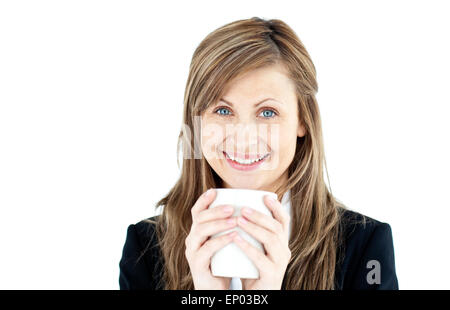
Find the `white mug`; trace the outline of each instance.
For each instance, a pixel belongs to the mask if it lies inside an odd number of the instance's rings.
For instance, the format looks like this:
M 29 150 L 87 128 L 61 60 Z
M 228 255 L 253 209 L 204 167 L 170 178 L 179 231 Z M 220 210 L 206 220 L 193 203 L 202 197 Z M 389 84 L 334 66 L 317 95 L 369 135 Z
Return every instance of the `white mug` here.
M 259 279 L 259 270 L 236 243 L 231 242 L 215 253 L 211 259 L 211 271 L 214 276 L 227 277 L 234 277 L 252 279 Z M 249 207 L 269 216 L 273 218 L 273 215 L 264 202 L 264 196 L 267 195 L 277 199 L 276 193 L 259 190 L 222 188 L 216 188 L 216 199 L 210 204 L 209 208 L 213 208 L 220 205 L 234 205 L 234 210 L 233 217 L 241 216 L 241 207 Z M 264 253 L 264 249 L 262 244 L 240 228 L 236 227 L 216 234 L 211 236 L 211 239 L 235 231 L 245 240 Z

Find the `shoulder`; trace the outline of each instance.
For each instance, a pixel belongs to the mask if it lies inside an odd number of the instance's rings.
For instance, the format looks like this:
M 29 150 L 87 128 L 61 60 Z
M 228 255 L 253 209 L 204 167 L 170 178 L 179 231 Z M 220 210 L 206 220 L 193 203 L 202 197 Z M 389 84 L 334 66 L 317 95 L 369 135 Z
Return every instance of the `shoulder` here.
M 159 257 L 160 251 L 158 238 L 156 230 L 156 225 L 161 216 L 157 215 L 139 221 L 133 224 L 129 225 L 128 230 L 134 230 L 134 236 L 142 247 L 141 256 L 147 255 L 145 256 L 151 255 L 155 257 Z
M 343 209 L 341 215 L 341 245 L 338 252 L 337 274 L 338 287 L 358 289 L 398 289 L 398 284 L 395 272 L 395 266 L 393 242 L 391 226 L 387 223 L 375 219 L 351 210 Z M 371 271 L 376 272 L 371 275 Z
M 160 216 L 154 216 L 128 226 L 126 240 L 123 248 L 122 255 L 119 265 L 120 269 L 119 285 L 121 289 L 158 289 L 162 287 L 160 283 L 163 263 L 156 232 L 156 223 Z
M 156 232 L 156 224 L 160 216 L 158 215 L 141 220 L 138 222 L 129 225 L 127 231 L 127 239 L 125 245 L 130 244 L 136 244 L 141 250 L 141 254 L 145 255 L 147 251 L 154 252 L 158 244 L 158 240 Z
M 343 209 L 341 212 L 341 222 L 342 232 L 344 236 L 345 241 L 352 241 L 359 244 L 366 243 L 376 230 L 391 230 L 390 225 L 387 223 L 380 221 L 358 212 L 347 209 Z
M 152 241 L 156 241 L 158 239 L 155 239 L 156 235 L 156 224 L 160 217 L 159 215 L 155 215 L 157 216 L 150 217 L 146 219 L 144 219 L 134 224 L 131 224 L 128 228 L 133 227 L 135 231 L 136 235 L 143 244 L 147 244 L 147 243 Z

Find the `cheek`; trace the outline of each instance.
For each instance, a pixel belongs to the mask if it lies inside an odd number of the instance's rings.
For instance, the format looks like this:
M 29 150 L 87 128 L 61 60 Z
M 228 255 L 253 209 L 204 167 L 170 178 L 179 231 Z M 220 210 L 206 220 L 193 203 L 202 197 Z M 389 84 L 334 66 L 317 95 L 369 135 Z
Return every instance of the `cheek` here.
M 283 139 L 280 143 L 278 151 L 278 155 L 280 159 L 280 163 L 282 163 L 292 158 L 295 153 L 296 144 L 295 140 L 283 138 Z
M 213 122 L 202 122 L 201 133 L 201 146 L 203 154 L 207 158 L 217 158 L 218 146 L 222 143 L 224 135 L 224 131 L 223 127 Z
M 292 128 L 285 130 L 280 130 L 280 134 L 278 136 L 278 140 L 273 139 L 274 143 L 271 143 L 271 148 L 274 152 L 272 168 L 279 169 L 283 169 L 288 166 L 291 162 L 295 154 L 297 140 L 297 136 L 296 132 L 292 132 Z
M 271 148 L 275 151 L 283 152 L 290 149 L 291 147 L 295 147 L 297 133 L 293 126 L 288 123 L 280 126 L 278 123 L 275 127 L 271 126 L 270 137 L 270 144 Z
M 280 155 L 284 162 L 285 161 L 291 161 L 295 153 L 296 147 L 296 139 L 292 139 L 294 140 L 289 140 L 283 141 L 286 143 L 283 143 L 281 150 L 280 148 L 281 154 L 282 155 Z

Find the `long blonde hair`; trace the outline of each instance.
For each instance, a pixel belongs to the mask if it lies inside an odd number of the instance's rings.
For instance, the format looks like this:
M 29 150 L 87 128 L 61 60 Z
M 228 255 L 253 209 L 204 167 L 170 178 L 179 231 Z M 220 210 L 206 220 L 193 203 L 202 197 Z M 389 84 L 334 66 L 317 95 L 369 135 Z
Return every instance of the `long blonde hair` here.
M 194 116 L 198 116 L 213 103 L 220 99 L 228 82 L 242 73 L 265 66 L 281 63 L 288 69 L 290 79 L 295 83 L 298 100 L 299 121 L 303 123 L 307 133 L 302 137 L 298 137 L 294 159 L 288 169 L 289 174 L 288 181 L 276 190 L 279 200 L 289 189 L 291 200 L 291 224 L 292 230 L 289 243 L 292 256 L 285 273 L 282 289 L 335 289 L 335 273 L 341 237 L 341 228 L 340 221 L 342 212 L 345 208 L 328 190 L 323 177 L 323 163 L 326 167 L 319 109 L 315 96 L 318 90 L 315 67 L 307 51 L 295 33 L 286 23 L 277 19 L 266 20 L 256 17 L 228 23 L 207 35 L 194 52 L 192 59 L 184 96 L 183 127 L 194 128 Z M 211 188 L 221 187 L 222 180 L 209 165 L 203 156 L 197 159 L 193 153 L 198 146 L 200 141 L 197 134 L 192 138 L 182 129 L 179 135 L 177 152 L 179 153 L 181 143 L 183 152 L 182 170 L 180 177 L 169 193 L 156 204 L 155 208 L 164 207 L 157 221 L 150 221 L 156 225 L 156 231 L 164 263 L 162 279 L 164 283 L 164 289 L 194 289 L 192 277 L 185 253 L 185 239 L 189 233 L 192 222 L 191 208 L 202 193 Z

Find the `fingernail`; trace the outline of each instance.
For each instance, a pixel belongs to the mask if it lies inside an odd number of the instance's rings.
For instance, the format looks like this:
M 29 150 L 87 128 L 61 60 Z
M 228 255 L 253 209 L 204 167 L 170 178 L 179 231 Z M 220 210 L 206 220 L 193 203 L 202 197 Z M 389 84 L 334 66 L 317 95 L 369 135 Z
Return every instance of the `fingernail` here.
M 243 219 L 245 218 L 239 217 L 238 221 L 239 221 L 240 224 L 245 225 L 247 224 L 247 220 Z
M 244 215 L 245 214 L 249 215 L 254 211 L 250 208 L 248 208 L 247 207 L 243 208 Z
M 211 195 L 212 191 L 212 189 L 208 189 L 205 194 L 205 197 L 209 197 Z
M 267 196 L 269 201 L 269 202 L 274 203 L 275 201 L 275 199 L 271 196 Z
M 233 211 L 233 207 L 232 206 L 228 206 L 223 209 L 224 213 L 229 213 Z
M 235 218 L 232 218 L 227 220 L 227 224 L 232 225 L 236 223 L 236 222 Z

